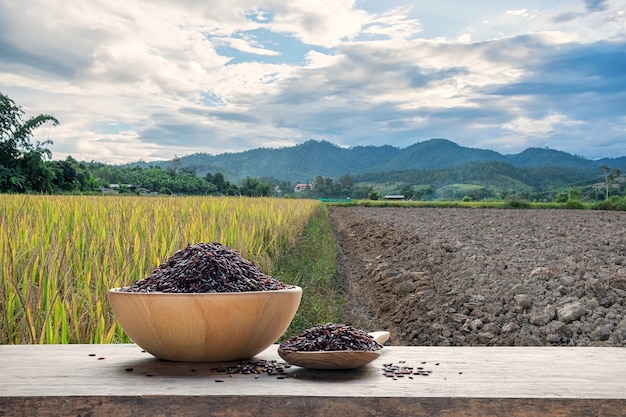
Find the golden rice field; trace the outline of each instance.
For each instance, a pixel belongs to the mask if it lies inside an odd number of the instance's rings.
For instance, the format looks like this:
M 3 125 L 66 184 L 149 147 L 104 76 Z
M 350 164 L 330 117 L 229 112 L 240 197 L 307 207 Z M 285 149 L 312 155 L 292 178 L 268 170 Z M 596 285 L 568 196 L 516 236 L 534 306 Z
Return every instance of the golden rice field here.
M 207 197 L 28 196 L 23 195 L 0 195 L 0 275 L 2 283 L 0 290 L 0 344 L 41 343 L 105 343 L 128 342 L 127 338 L 112 316 L 106 294 L 110 288 L 127 285 L 146 276 L 176 251 L 190 244 L 201 242 L 219 242 L 240 252 L 242 256 L 253 261 L 266 273 L 271 274 L 272 262 L 280 252 L 292 246 L 320 203 L 312 200 L 260 198 Z

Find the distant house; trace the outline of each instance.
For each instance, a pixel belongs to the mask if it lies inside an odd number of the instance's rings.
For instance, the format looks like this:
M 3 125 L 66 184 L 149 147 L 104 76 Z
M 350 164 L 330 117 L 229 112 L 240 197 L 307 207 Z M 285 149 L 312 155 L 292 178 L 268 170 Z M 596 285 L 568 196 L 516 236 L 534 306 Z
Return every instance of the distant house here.
M 405 196 L 403 195 L 384 195 L 384 199 L 387 200 L 404 200 L 405 198 Z
M 294 185 L 294 192 L 298 192 L 307 190 L 309 188 L 309 184 L 299 183 Z
M 100 187 L 100 191 L 104 194 L 119 194 L 119 189 L 117 188 L 112 188 L 101 186 Z
M 112 183 L 107 187 L 99 187 L 103 193 L 114 194 L 119 193 L 121 189 L 126 189 L 133 193 L 147 194 L 151 191 L 146 188 L 138 186 L 131 184 L 120 184 Z

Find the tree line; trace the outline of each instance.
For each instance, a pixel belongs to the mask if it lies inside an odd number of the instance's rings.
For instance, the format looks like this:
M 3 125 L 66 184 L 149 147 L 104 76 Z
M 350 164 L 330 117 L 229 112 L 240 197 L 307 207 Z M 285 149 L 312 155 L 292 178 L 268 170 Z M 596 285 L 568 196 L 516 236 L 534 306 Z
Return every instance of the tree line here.
M 44 125 L 56 126 L 60 123 L 53 115 L 43 114 L 25 119 L 25 111 L 7 96 L 0 92 L 0 193 L 100 193 L 115 184 L 114 192 L 129 193 L 143 192 L 165 194 L 190 195 L 294 196 L 302 198 L 329 198 L 376 199 L 382 197 L 371 184 L 398 183 L 398 188 L 392 192 L 403 195 L 406 199 L 427 200 L 442 198 L 478 200 L 515 198 L 531 201 L 561 201 L 576 198 L 596 201 L 624 195 L 626 184 L 620 171 L 603 165 L 600 169 L 603 187 L 599 187 L 592 173 L 572 168 L 546 167 L 536 168 L 516 167 L 504 162 L 494 161 L 473 162 L 458 167 L 427 170 L 386 171 L 355 175 L 345 174 L 335 179 L 319 175 L 303 190 L 295 192 L 291 183 L 270 178 L 259 179 L 247 177 L 238 185 L 231 183 L 219 172 L 198 176 L 193 168 L 181 167 L 178 157 L 168 169 L 157 166 L 141 167 L 117 167 L 97 162 L 80 162 L 71 157 L 61 160 L 51 160 L 52 154 L 48 147 L 53 141 L 32 141 L 33 131 Z M 452 184 L 473 184 L 479 187 L 445 187 Z
M 70 156 L 63 160 L 51 160 L 52 154 L 48 147 L 54 143 L 50 139 L 43 141 L 33 141 L 32 137 L 35 130 L 46 124 L 56 126 L 60 123 L 53 115 L 43 114 L 26 119 L 24 110 L 6 95 L 0 92 L 0 193 L 98 193 L 116 183 L 116 192 L 149 192 L 165 194 L 269 196 L 272 190 L 271 184 L 249 177 L 243 180 L 241 185 L 230 184 L 221 173 L 209 174 L 199 178 L 194 171 L 183 168 L 160 169 L 159 167 L 139 168 L 122 168 L 95 162 L 88 163 L 77 161 Z

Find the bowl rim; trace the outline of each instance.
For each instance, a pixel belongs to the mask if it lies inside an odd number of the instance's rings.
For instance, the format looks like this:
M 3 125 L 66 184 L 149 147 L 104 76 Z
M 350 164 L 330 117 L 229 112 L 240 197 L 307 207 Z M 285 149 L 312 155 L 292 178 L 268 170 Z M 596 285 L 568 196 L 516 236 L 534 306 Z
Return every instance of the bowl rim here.
M 187 293 L 169 292 L 154 291 L 152 292 L 122 291 L 123 288 L 129 288 L 127 287 L 117 287 L 109 289 L 108 293 L 136 295 L 163 296 L 236 296 L 247 296 L 265 294 L 279 293 L 302 292 L 302 287 L 295 285 L 288 285 L 287 288 L 281 289 L 258 291 L 245 291 L 237 292 L 239 291 L 225 292 L 191 292 Z

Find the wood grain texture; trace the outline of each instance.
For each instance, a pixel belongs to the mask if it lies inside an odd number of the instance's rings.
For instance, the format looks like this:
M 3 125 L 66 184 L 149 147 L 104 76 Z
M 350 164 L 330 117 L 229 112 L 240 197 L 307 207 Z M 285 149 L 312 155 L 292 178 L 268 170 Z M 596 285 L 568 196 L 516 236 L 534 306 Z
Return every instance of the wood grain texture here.
M 381 356 L 362 368 L 344 371 L 325 371 L 290 367 L 284 380 L 265 374 L 257 378 L 252 375 L 225 375 L 214 370 L 218 364 L 159 361 L 135 345 L 18 345 L 0 346 L 0 416 L 56 415 L 61 416 L 137 415 L 240 416 L 265 415 L 298 416 L 346 415 L 373 416 L 405 415 L 426 416 L 626 416 L 626 348 L 504 347 L 385 347 Z M 386 378 L 380 369 L 388 362 L 432 371 L 428 376 Z M 254 358 L 280 361 L 275 344 Z
M 382 350 L 372 351 L 359 351 L 355 350 L 335 351 L 316 351 L 312 352 L 294 351 L 279 349 L 278 353 L 286 362 L 310 369 L 335 370 L 347 370 L 357 368 L 365 365 L 371 362 L 380 356 Z

